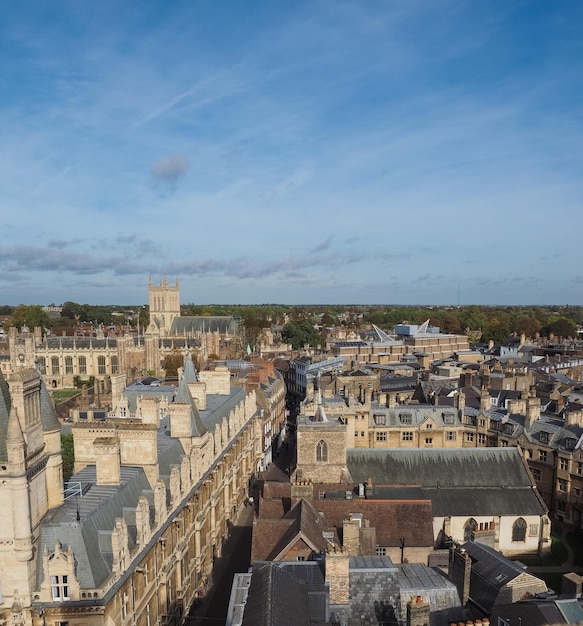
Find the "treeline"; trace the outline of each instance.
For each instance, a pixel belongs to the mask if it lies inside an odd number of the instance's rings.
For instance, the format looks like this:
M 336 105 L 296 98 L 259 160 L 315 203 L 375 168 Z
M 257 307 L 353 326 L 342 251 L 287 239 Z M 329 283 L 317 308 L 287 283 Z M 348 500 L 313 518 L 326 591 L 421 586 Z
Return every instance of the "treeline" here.
M 583 306 L 552 307 L 548 306 L 465 306 L 461 307 L 332 305 L 310 305 L 296 306 L 272 304 L 252 305 L 202 305 L 188 304 L 181 307 L 181 315 L 234 316 L 242 322 L 243 341 L 252 348 L 259 342 L 262 331 L 273 326 L 283 327 L 282 336 L 285 342 L 316 345 L 328 328 L 341 325 L 350 328 L 358 329 L 372 323 L 389 332 L 395 325 L 404 322 L 420 324 L 429 319 L 431 325 L 440 327 L 442 332 L 460 334 L 468 333 L 473 340 L 502 342 L 514 334 L 518 335 L 568 338 L 576 336 L 577 327 L 583 326 Z M 4 327 L 16 326 L 20 330 L 23 325 L 48 329 L 61 326 L 91 323 L 106 325 L 138 324 L 144 329 L 150 320 L 148 306 L 91 305 L 66 302 L 62 306 L 62 316 L 55 318 L 51 317 L 38 305 L 0 306 L 0 315 L 10 315 Z
M 50 316 L 41 305 L 19 305 L 15 307 L 6 306 L 0 306 L 0 315 L 9 316 L 4 325 L 6 329 L 13 326 L 21 330 L 24 325 L 31 329 L 38 327 L 48 330 L 54 328 L 66 326 L 75 326 L 86 323 L 92 323 L 96 325 L 136 325 L 139 314 L 140 326 L 149 323 L 149 312 L 145 306 L 127 307 L 116 305 L 96 305 L 80 304 L 72 302 L 65 302 L 62 306 L 61 316 L 56 317 Z

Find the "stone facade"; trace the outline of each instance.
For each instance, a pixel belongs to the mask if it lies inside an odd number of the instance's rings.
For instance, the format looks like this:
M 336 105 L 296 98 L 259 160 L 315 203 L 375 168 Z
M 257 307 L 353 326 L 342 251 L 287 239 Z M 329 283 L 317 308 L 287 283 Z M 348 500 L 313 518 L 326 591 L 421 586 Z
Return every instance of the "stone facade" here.
M 207 409 L 198 410 L 183 381 L 161 419 L 158 404 L 150 397 L 138 398 L 136 406 L 126 403 L 126 415 L 76 411 L 72 426 L 76 456 L 76 472 L 66 486 L 63 482 L 59 423 L 38 371 L 23 368 L 11 375 L 7 383 L 0 378 L 0 426 L 6 447 L 0 446 L 0 503 L 5 514 L 0 535 L 0 619 L 8 626 L 39 626 L 43 624 L 125 625 L 182 624 L 194 600 L 203 595 L 232 523 L 248 495 L 248 482 L 258 462 L 261 436 L 260 417 L 254 392 L 225 386 L 229 373 L 213 377 L 216 393 L 206 397 Z
M 313 422 L 309 420 L 299 420 L 297 427 L 297 461 L 298 469 L 295 476 L 301 480 L 309 480 L 313 482 L 334 483 L 344 482 L 346 469 L 346 426 L 338 422 Z

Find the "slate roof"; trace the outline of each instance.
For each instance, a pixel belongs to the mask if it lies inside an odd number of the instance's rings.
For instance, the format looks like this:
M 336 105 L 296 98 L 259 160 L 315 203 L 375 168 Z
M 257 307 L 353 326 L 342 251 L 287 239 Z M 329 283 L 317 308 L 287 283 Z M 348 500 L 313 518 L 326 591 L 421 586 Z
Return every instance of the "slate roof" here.
M 407 485 L 416 484 L 422 487 L 425 495 L 431 499 L 434 516 L 455 515 L 467 515 L 469 511 L 485 515 L 544 515 L 547 510 L 541 498 L 533 487 L 526 465 L 517 448 L 510 448 L 434 449 L 348 449 L 347 454 L 347 465 L 352 480 L 357 483 L 366 483 L 369 477 L 374 485 Z
M 318 593 L 324 601 L 325 588 L 324 577 L 316 562 L 294 563 L 278 563 L 268 562 L 254 565 L 242 622 L 243 626 L 311 626 L 312 624 L 325 623 L 325 602 L 310 601 L 308 593 Z
M 196 437 L 200 437 L 209 430 L 202 420 L 197 406 L 188 388 L 188 382 L 196 382 L 198 379 L 192 360 L 190 353 L 187 353 L 183 374 L 179 383 L 175 398 L 173 403 L 180 404 L 186 404 L 190 406 L 190 411 L 191 427 L 190 436 Z
M 6 435 L 7 429 L 12 402 L 10 395 L 8 383 L 0 370 L 0 462 L 7 462 Z M 59 421 L 52 401 L 42 378 L 40 376 L 40 414 L 42 426 L 44 431 L 49 431 L 60 430 L 61 426 Z M 18 418 L 22 419 L 23 415 Z
M 116 348 L 117 342 L 115 338 L 105 337 L 106 338 L 86 337 L 64 336 L 53 337 L 51 336 L 45 336 L 40 344 L 36 345 L 39 350 L 49 349 L 47 350 L 70 349 L 86 350 L 93 349 Z
M 94 465 L 86 467 L 71 478 L 69 484 L 80 482 L 83 489 L 82 497 L 69 497 L 60 507 L 51 510 L 42 518 L 39 542 L 39 555 L 46 546 L 50 553 L 54 550 L 56 542 L 60 542 L 65 550 L 71 546 L 75 555 L 76 563 L 76 575 L 82 588 L 98 588 L 111 574 L 113 560 L 111 542 L 111 532 L 118 517 L 125 518 L 128 528 L 130 550 L 134 549 L 136 540 L 135 517 L 135 508 L 141 495 L 151 494 L 151 489 L 145 474 L 142 468 L 121 466 L 121 486 L 97 486 L 96 481 L 96 469 Z M 37 587 L 43 582 L 42 559 L 37 559 Z M 80 520 L 77 522 L 77 505 L 79 506 Z
M 165 385 L 146 385 L 138 382 L 132 384 L 125 388 L 124 395 L 127 399 L 128 403 L 128 408 L 131 413 L 136 414 L 138 397 L 159 397 L 166 396 L 169 402 L 171 401 L 176 391 L 175 386 Z
M 453 623 L 466 622 L 471 616 L 470 611 L 460 605 L 459 595 L 456 587 L 439 568 L 432 568 L 419 563 L 405 563 L 397 566 L 399 570 L 400 593 L 402 606 L 406 606 L 412 596 L 420 595 L 423 599 L 429 601 L 431 612 L 431 626 L 448 626 Z
M 556 625 L 566 623 L 561 613 L 554 602 L 521 602 L 516 604 L 500 605 L 494 607 L 491 616 L 491 624 L 498 624 L 498 617 L 500 617 L 510 624 L 522 624 L 530 626 L 547 626 L 552 623 Z
M 40 381 L 40 402 L 41 420 L 44 431 L 60 430 L 61 425 L 58 419 L 55 407 L 44 382 L 44 380 L 41 376 Z
M 220 335 L 235 335 L 238 331 L 238 324 L 234 317 L 230 316 L 181 316 L 173 319 L 170 331 L 171 335 L 183 335 L 194 332 L 214 332 L 218 331 Z
M 371 405 L 371 415 L 374 423 L 374 415 L 385 415 L 385 422 L 382 426 L 398 426 L 400 427 L 405 425 L 418 426 L 429 420 L 434 421 L 438 426 L 457 425 L 461 424 L 457 409 L 449 406 L 437 406 L 429 404 L 421 405 L 404 405 L 393 408 L 388 408 L 383 404 L 374 401 Z
M 466 550 L 472 561 L 470 581 L 470 598 L 478 605 L 489 613 L 492 609 L 502 588 L 521 575 L 531 576 L 533 580 L 537 578 L 529 574 L 519 565 L 488 546 L 477 542 L 470 541 L 463 544 L 462 548 Z M 545 582 L 541 581 L 541 589 L 546 590 Z
M 555 448 L 561 448 L 571 450 L 581 447 L 583 440 L 583 427 L 576 425 L 565 427 L 562 419 L 542 418 L 534 422 L 529 430 L 524 432 L 525 436 L 530 442 L 543 443 Z

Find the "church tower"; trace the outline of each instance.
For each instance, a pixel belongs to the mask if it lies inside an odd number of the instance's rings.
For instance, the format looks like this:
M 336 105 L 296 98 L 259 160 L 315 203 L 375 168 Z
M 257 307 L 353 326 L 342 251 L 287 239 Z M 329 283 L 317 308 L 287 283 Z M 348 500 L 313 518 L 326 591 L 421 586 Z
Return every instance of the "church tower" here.
M 178 278 L 175 285 L 170 285 L 167 277 L 160 281 L 160 286 L 153 285 L 151 277 L 149 281 L 149 296 L 150 322 L 147 333 L 157 335 L 164 336 L 169 335 L 173 320 L 177 317 L 180 317 L 180 290 Z

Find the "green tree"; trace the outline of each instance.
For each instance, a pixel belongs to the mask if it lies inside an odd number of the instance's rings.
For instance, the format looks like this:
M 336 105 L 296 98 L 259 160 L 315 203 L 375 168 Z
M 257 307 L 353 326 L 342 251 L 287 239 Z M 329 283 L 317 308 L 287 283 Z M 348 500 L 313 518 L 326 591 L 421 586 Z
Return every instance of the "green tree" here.
M 570 319 L 563 317 L 556 317 L 550 321 L 545 329 L 547 336 L 551 334 L 551 333 L 558 337 L 563 338 L 574 337 L 576 334 L 576 324 Z
M 286 343 L 290 343 L 293 349 L 298 349 L 307 344 L 311 346 L 317 346 L 320 341 L 320 337 L 312 322 L 308 320 L 296 320 L 284 325 L 282 329 L 282 338 Z
M 32 330 L 37 327 L 46 328 L 49 326 L 49 315 L 44 311 L 40 305 L 21 305 L 16 306 L 11 317 L 4 326 L 10 327 L 14 326 L 20 331 L 24 325 L 25 326 Z
M 63 463 L 63 476 L 66 481 L 72 476 L 74 469 L 74 463 L 75 461 L 73 435 L 71 434 L 63 434 L 61 437 L 62 457 Z

